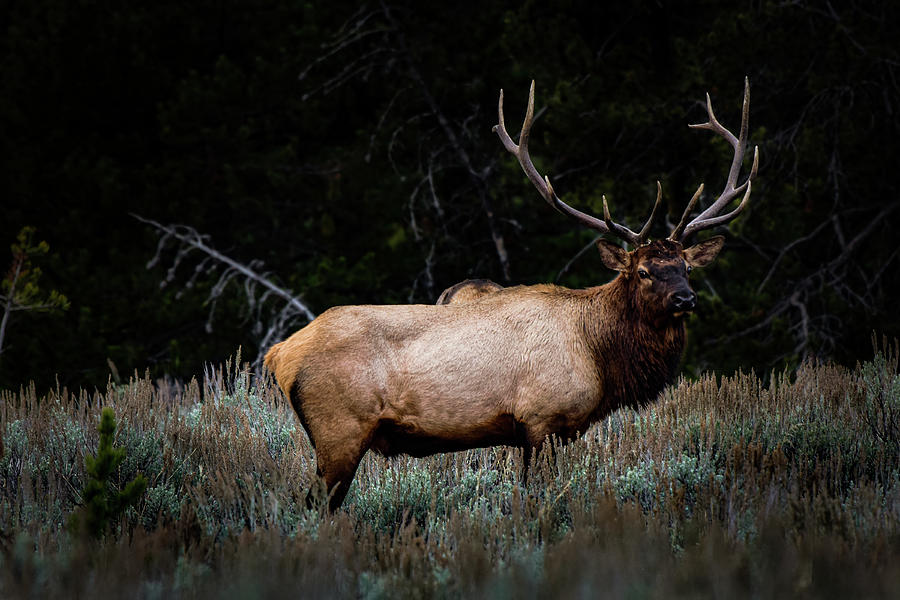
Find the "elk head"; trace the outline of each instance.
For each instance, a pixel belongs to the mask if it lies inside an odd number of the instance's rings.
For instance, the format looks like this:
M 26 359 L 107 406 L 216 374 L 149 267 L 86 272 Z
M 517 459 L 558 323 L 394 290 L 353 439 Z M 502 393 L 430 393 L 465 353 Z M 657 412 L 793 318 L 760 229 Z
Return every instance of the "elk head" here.
M 724 189 L 717 199 L 692 220 L 688 220 L 703 192 L 704 184 L 700 185 L 688 204 L 679 222 L 665 240 L 648 241 L 650 229 L 655 218 L 661 201 L 661 185 L 657 181 L 657 197 L 650 217 L 638 233 L 612 220 L 606 199 L 602 196 L 604 214 L 602 219 L 581 212 L 559 199 L 547 178 L 539 174 L 528 153 L 528 141 L 534 114 L 534 85 L 532 81 L 526 113 L 518 145 L 513 142 L 505 127 L 503 108 L 503 93 L 501 89 L 498 110 L 499 123 L 494 128 L 505 148 L 516 157 L 526 174 L 547 202 L 555 209 L 596 231 L 614 236 L 634 247 L 631 251 L 604 239 L 597 242 L 603 262 L 607 267 L 620 273 L 625 286 L 632 292 L 636 308 L 648 322 L 661 325 L 668 319 L 677 319 L 692 311 L 696 304 L 696 295 L 690 287 L 688 276 L 692 268 L 711 264 L 724 244 L 724 237 L 716 236 L 687 248 L 683 245 L 688 238 L 701 231 L 731 221 L 743 211 L 750 197 L 752 182 L 758 171 L 758 148 L 754 148 L 754 157 L 750 173 L 742 184 L 736 185 L 742 164 L 748 131 L 749 105 L 749 83 L 746 77 L 740 134 L 736 136 L 720 124 L 714 115 L 710 98 L 707 93 L 708 121 L 689 127 L 710 130 L 724 138 L 733 147 L 734 155 Z M 744 194 L 738 206 L 727 214 L 720 214 L 739 194 Z
M 685 249 L 679 242 L 667 239 L 653 241 L 628 252 L 618 245 L 602 239 L 597 243 L 604 265 L 620 273 L 623 279 L 622 284 L 627 290 L 626 295 L 633 298 L 634 308 L 643 320 L 661 328 L 669 320 L 682 318 L 696 307 L 696 295 L 690 286 L 688 277 L 692 269 L 710 264 L 723 246 L 724 237 L 716 236 Z

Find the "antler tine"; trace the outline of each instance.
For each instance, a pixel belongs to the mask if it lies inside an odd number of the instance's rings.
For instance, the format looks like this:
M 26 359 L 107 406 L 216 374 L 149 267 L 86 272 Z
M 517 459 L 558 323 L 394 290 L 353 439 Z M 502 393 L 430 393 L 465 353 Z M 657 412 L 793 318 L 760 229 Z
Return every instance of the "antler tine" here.
M 735 218 L 743 211 L 747 204 L 751 193 L 752 181 L 755 177 L 758 170 L 758 147 L 754 148 L 754 162 L 747 180 L 735 190 L 735 195 L 741 192 L 745 192 L 740 203 L 736 209 L 724 215 L 715 215 L 705 219 L 695 218 L 685 229 L 680 241 L 686 239 L 694 233 L 717 225 L 729 222 Z
M 532 81 L 529 95 L 529 99 L 525 117 L 519 137 L 519 145 L 515 144 L 506 130 L 503 107 L 504 92 L 501 88 L 498 107 L 498 114 L 499 124 L 494 126 L 492 130 L 497 133 L 504 147 L 517 158 L 526 174 L 541 194 L 550 204 L 554 206 L 552 189 L 539 173 L 533 163 L 528 152 L 528 141 L 531 127 L 533 122 L 534 102 L 534 81 Z
M 651 226 L 656 217 L 661 201 L 661 197 L 662 193 L 661 188 L 661 183 L 657 180 L 657 185 L 658 191 L 656 200 L 650 216 L 639 233 L 638 234 L 638 244 L 642 244 L 645 243 L 648 237 Z
M 702 182 L 689 202 L 678 224 L 667 239 L 679 241 L 682 234 L 687 224 L 687 220 L 690 214 L 693 210 L 704 189 L 704 185 Z
M 605 195 L 601 195 L 602 199 L 604 214 L 604 221 L 610 233 L 629 243 L 634 246 L 638 246 L 642 243 L 637 234 L 626 227 L 612 221 Z
M 693 221 L 686 229 L 682 239 L 685 239 L 694 233 L 703 229 L 709 228 L 719 224 L 727 223 L 737 217 L 744 209 L 748 202 L 750 196 L 751 188 L 749 180 L 746 186 L 746 190 L 742 199 L 737 208 L 729 213 L 709 218 L 699 223 Z
M 557 210 L 573 218 L 585 226 L 601 233 L 610 233 L 635 246 L 640 245 L 649 229 L 649 221 L 639 235 L 626 227 L 613 222 L 609 216 L 608 208 L 604 197 L 605 220 L 601 220 L 576 209 L 563 202 L 555 193 L 548 177 L 542 177 L 534 165 L 528 152 L 528 141 L 534 114 L 534 92 L 535 84 L 532 80 L 529 96 L 528 106 L 519 139 L 519 145 L 515 144 L 506 130 L 503 109 L 503 93 L 501 89 L 498 107 L 499 124 L 494 126 L 493 130 L 499 137 L 506 150 L 516 156 L 525 173 L 547 202 Z M 656 212 L 656 208 L 651 216 L 651 222 Z
M 718 198 L 688 224 L 684 225 L 687 218 L 703 189 L 702 185 L 695 194 L 677 227 L 668 238 L 682 242 L 694 233 L 721 223 L 725 223 L 738 216 L 745 206 L 749 198 L 751 183 L 758 171 L 758 147 L 754 147 L 754 159 L 750 174 L 743 184 L 736 186 L 742 165 L 749 127 L 749 79 L 745 76 L 745 83 L 740 132 L 738 138 L 718 122 L 714 114 L 710 97 L 707 92 L 707 111 L 709 119 L 706 123 L 688 125 L 692 128 L 710 130 L 724 138 L 733 147 L 734 155 L 725 186 Z M 741 193 L 745 193 L 739 207 L 726 215 L 720 217 L 719 213 Z
M 602 195 L 603 208 L 604 212 L 604 221 L 607 225 L 612 233 L 636 247 L 644 244 L 647 240 L 650 229 L 656 217 L 661 201 L 661 184 L 657 180 L 657 197 L 650 216 L 638 234 L 628 228 L 612 221 L 605 195 Z

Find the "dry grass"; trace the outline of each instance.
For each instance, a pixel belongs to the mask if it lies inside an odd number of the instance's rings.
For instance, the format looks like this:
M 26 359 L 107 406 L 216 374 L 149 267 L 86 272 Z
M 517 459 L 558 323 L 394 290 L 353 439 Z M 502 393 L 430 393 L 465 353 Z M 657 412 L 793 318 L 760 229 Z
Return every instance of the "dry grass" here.
M 330 517 L 301 508 L 314 468 L 313 453 L 293 413 L 270 380 L 255 381 L 231 364 L 183 387 L 140 379 L 99 393 L 56 391 L 40 398 L 32 388 L 3 394 L 0 422 L 5 451 L 0 461 L 0 598 L 102 594 L 111 597 L 525 597 L 671 598 L 676 597 L 893 597 L 900 588 L 900 380 L 897 348 L 885 345 L 874 359 L 851 370 L 824 364 L 773 377 L 767 386 L 752 373 L 679 382 L 648 410 L 617 412 L 576 442 L 540 453 L 526 487 L 520 485 L 521 452 L 500 448 L 435 456 L 427 459 L 365 457 L 342 511 Z M 144 498 L 101 543 L 75 538 L 64 527 L 84 484 L 84 455 L 96 451 L 100 409 L 112 405 L 118 419 L 117 443 L 127 449 L 118 484 L 142 471 L 150 483 Z

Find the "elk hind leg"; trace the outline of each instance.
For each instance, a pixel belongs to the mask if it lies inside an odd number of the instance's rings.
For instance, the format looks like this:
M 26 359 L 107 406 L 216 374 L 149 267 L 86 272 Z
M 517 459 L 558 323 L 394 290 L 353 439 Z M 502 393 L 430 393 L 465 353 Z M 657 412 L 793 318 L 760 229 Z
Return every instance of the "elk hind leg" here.
M 346 496 L 361 460 L 368 449 L 377 426 L 365 427 L 358 422 L 356 427 L 346 427 L 338 430 L 340 438 L 319 441 L 316 445 L 318 482 L 311 488 L 307 497 L 307 507 L 315 507 L 328 497 L 329 512 L 333 512 L 339 508 Z

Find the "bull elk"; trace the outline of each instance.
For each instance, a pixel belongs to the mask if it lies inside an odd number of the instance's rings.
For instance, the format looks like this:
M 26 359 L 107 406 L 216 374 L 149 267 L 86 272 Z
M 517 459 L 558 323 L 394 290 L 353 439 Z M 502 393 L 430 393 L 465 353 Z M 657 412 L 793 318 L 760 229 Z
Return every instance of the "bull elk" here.
M 335 306 L 267 352 L 265 363 L 291 402 L 315 450 L 318 476 L 331 494 L 330 509 L 341 505 L 363 455 L 370 449 L 387 456 L 403 453 L 420 457 L 436 453 L 499 445 L 522 446 L 527 456 L 553 433 L 566 440 L 584 432 L 589 425 L 622 406 L 638 406 L 654 399 L 674 376 L 686 342 L 685 316 L 695 308 L 696 298 L 687 278 L 692 268 L 707 266 L 722 249 L 723 236 L 716 236 L 686 248 L 684 241 L 700 231 L 731 221 L 746 207 L 758 166 L 758 149 L 746 180 L 738 185 L 748 130 L 749 84 L 745 81 L 741 128 L 736 137 L 716 120 L 707 94 L 708 121 L 691 127 L 709 130 L 726 139 L 733 149 L 733 158 L 723 193 L 695 218 L 688 220 L 704 188 L 700 186 L 667 239 L 648 241 L 649 230 L 660 203 L 661 186 L 650 218 L 638 233 L 611 220 L 605 197 L 603 219 L 586 214 L 560 201 L 547 177 L 541 177 L 527 152 L 534 105 L 533 82 L 518 146 L 505 130 L 501 90 L 495 131 L 548 204 L 593 230 L 619 238 L 634 247 L 630 252 L 602 238 L 597 244 L 603 264 L 619 274 L 607 284 L 582 290 L 543 284 L 494 289 L 473 301 L 436 305 Z M 724 210 L 743 193 L 739 206 L 723 215 Z

